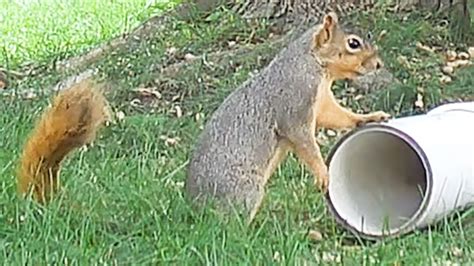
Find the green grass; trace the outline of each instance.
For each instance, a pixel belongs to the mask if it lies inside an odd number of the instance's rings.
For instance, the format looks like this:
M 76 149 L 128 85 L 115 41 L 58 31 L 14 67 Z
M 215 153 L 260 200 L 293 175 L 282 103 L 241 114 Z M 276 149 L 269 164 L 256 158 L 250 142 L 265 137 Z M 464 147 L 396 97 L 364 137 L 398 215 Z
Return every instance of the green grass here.
M 48 102 L 50 94 L 31 100 L 4 97 L 1 102 L 0 131 L 3 138 L 0 151 L 2 193 L 0 197 L 0 261 L 7 265 L 40 264 L 109 264 L 132 265 L 147 264 L 200 265 L 205 264 L 228 265 L 256 264 L 311 265 L 344 263 L 348 265 L 443 265 L 448 262 L 469 263 L 474 262 L 474 209 L 459 213 L 424 231 L 418 231 L 400 238 L 373 243 L 359 240 L 336 224 L 327 211 L 321 196 L 312 185 L 312 176 L 291 156 L 272 177 L 264 204 L 253 225 L 248 227 L 236 218 L 227 224 L 219 221 L 213 213 L 193 213 L 183 195 L 185 165 L 201 126 L 226 95 L 248 78 L 251 71 L 263 67 L 279 48 L 266 41 L 254 41 L 268 37 L 266 24 L 248 25 L 233 13 L 220 9 L 215 11 L 211 21 L 197 21 L 193 24 L 185 24 L 178 21 L 134 50 L 111 55 L 93 66 L 100 70 L 101 78 L 112 83 L 112 89 L 107 95 L 115 111 L 124 111 L 125 119 L 104 129 L 92 148 L 76 153 L 65 162 L 62 172 L 64 193 L 45 208 L 16 198 L 14 168 L 24 140 L 31 130 L 34 121 Z M 443 86 L 438 82 L 440 55 L 421 52 L 415 48 L 416 41 L 445 44 L 447 32 L 426 21 L 419 15 L 413 15 L 404 21 L 390 14 L 361 15 L 358 20 L 363 28 L 371 28 L 374 34 L 389 28 L 389 33 L 380 45 L 386 64 L 403 83 L 366 95 L 356 100 L 342 83 L 336 89 L 338 97 L 346 97 L 349 106 L 356 110 L 382 109 L 398 116 L 422 112 L 413 107 L 417 87 L 423 87 L 426 106 L 434 106 L 442 102 L 473 97 L 474 72 L 472 67 L 459 71 L 452 83 Z M 238 38 L 240 47 L 251 46 L 253 51 L 230 59 L 234 63 L 206 64 L 200 61 L 187 65 L 179 76 L 159 75 L 158 66 L 174 60 L 164 54 L 169 47 L 176 47 L 178 58 L 187 53 L 201 55 L 224 49 L 229 41 Z M 47 89 L 66 75 L 46 70 L 38 76 L 12 82 L 12 90 Z M 156 106 L 133 107 L 129 102 L 138 96 L 131 89 L 141 85 L 155 87 L 163 94 Z M 312 229 L 321 231 L 324 239 L 315 243 L 308 239 L 307 232 Z M 414 61 L 408 68 L 396 60 L 401 54 Z M 180 139 L 176 145 L 166 145 L 165 137 Z M 177 106 L 181 107 L 184 116 L 177 117 L 172 111 Z M 42 59 L 34 56 L 35 60 L 54 58 L 55 52 Z M 203 114 L 204 119 L 196 120 L 196 113 Z M 323 147 L 324 154 L 329 149 L 328 145 Z M 27 60 L 22 55 L 17 62 Z
M 24 64 L 41 61 L 48 61 L 76 54 L 122 33 L 131 30 L 151 15 L 158 12 L 175 1 L 165 0 L 150 1 L 144 0 L 126 0 L 112 1 L 90 0 L 77 1 L 71 0 L 66 1 L 54 0 L 0 0 L 0 50 L 0 65 L 15 69 Z

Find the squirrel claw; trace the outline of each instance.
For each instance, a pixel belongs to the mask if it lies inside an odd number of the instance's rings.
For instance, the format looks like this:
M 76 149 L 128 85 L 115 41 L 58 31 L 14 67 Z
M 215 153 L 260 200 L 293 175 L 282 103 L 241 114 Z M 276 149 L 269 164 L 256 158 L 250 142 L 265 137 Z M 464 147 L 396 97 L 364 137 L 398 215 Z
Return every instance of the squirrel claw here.
M 360 126 L 371 122 L 385 122 L 389 120 L 391 116 L 391 115 L 382 111 L 378 111 L 365 115 L 364 118 L 356 125 Z
M 315 180 L 315 184 L 324 195 L 327 192 L 328 188 L 328 183 L 329 179 L 327 175 L 327 174 L 323 176 L 318 178 Z

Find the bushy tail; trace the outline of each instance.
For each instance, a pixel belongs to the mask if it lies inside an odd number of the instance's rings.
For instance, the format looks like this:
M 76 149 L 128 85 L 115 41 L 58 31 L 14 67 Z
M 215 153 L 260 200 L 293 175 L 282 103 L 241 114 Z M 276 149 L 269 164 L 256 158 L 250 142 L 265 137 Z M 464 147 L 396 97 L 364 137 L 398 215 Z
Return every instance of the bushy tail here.
M 38 121 L 34 130 L 26 141 L 20 161 L 17 178 L 18 192 L 23 195 L 31 193 L 34 199 L 41 203 L 47 202 L 59 187 L 59 174 L 61 162 L 72 151 L 94 140 L 97 131 L 108 118 L 108 105 L 106 99 L 91 80 L 86 79 L 59 93 L 55 98 L 51 107 L 46 110 Z

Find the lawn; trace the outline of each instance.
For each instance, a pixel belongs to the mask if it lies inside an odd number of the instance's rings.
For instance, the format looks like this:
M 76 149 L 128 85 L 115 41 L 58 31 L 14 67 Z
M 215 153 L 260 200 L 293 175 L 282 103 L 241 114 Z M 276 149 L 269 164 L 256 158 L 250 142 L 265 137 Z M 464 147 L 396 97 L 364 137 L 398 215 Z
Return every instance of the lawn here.
M 458 265 L 474 263 L 474 209 L 457 213 L 429 229 L 395 239 L 372 242 L 360 240 L 337 225 L 328 213 L 321 195 L 312 185 L 312 175 L 291 156 L 278 168 L 268 187 L 268 194 L 254 224 L 249 227 L 236 218 L 224 225 L 212 212 L 195 213 L 191 210 L 183 196 L 183 184 L 188 156 L 203 125 L 212 112 L 229 93 L 248 78 L 252 72 L 266 65 L 279 48 L 269 40 L 270 29 L 265 22 L 249 24 L 230 11 L 219 8 L 206 20 L 196 20 L 192 25 L 177 21 L 131 50 L 126 50 L 111 54 L 92 66 L 100 72 L 100 79 L 112 84 L 107 96 L 115 112 L 123 112 L 124 118 L 105 128 L 92 146 L 75 153 L 64 163 L 62 173 L 64 193 L 45 208 L 18 198 L 15 193 L 15 166 L 23 143 L 51 96 L 49 89 L 66 76 L 83 71 L 78 69 L 68 73 L 61 73 L 45 66 L 37 75 L 11 81 L 10 91 L 35 90 L 37 96 L 27 99 L 5 92 L 1 102 L 0 131 L 3 137 L 0 152 L 2 193 L 0 197 L 0 261 L 7 265 L 43 264 L 186 265 L 259 265 L 266 264 L 301 265 L 335 264 L 358 265 Z M 416 48 L 417 42 L 454 49 L 463 45 L 450 46 L 447 29 L 439 26 L 436 19 L 427 19 L 420 13 L 403 18 L 381 11 L 374 14 L 361 14 L 356 18 L 362 28 L 370 28 L 374 35 L 388 29 L 388 33 L 379 45 L 386 65 L 402 83 L 357 96 L 343 83 L 337 84 L 335 92 L 352 109 L 365 111 L 382 109 L 397 117 L 426 111 L 413 106 L 418 94 L 422 93 L 425 109 L 444 102 L 473 99 L 474 67 L 459 70 L 448 85 L 439 82 L 442 53 L 430 53 Z M 14 70 L 29 62 L 43 66 L 67 55 L 73 55 L 129 29 L 153 13 L 159 12 L 159 7 L 144 9 L 147 1 L 86 1 L 92 5 L 80 5 L 75 1 L 42 1 L 39 9 L 34 1 L 25 6 L 1 0 L 2 7 L 0 31 L 8 37 L 0 40 L 3 48 L 2 65 L 8 61 Z M 161 73 L 157 66 L 178 61 L 187 54 L 210 55 L 207 62 L 200 60 L 184 65 L 179 75 Z M 211 65 L 213 52 L 227 49 L 231 41 L 250 52 Z M 133 89 L 138 87 L 155 88 L 162 96 L 158 99 L 138 95 Z M 309 230 L 321 231 L 322 239 L 313 242 L 307 235 Z M 325 155 L 335 140 L 333 136 L 322 149 Z M 78 26 L 80 30 L 64 27 L 65 23 Z M 27 9 L 30 15 L 22 17 L 18 12 L 25 14 Z M 77 35 L 77 31 L 91 33 Z
M 141 22 L 153 14 L 159 13 L 163 9 L 178 1 L 162 0 L 127 0 L 111 1 L 89 0 L 76 1 L 70 0 L 66 1 L 54 0 L 0 0 L 0 48 L 0 65 L 16 68 L 21 65 L 32 63 L 45 62 L 79 53 L 84 50 L 134 28 Z

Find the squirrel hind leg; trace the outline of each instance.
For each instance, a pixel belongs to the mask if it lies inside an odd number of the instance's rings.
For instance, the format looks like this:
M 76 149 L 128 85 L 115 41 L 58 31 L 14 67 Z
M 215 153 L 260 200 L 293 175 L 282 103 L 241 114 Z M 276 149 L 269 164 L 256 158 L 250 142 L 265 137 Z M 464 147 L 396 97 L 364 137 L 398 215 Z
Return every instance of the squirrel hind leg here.
M 251 180 L 254 182 L 247 182 L 237 190 L 235 202 L 234 201 L 236 207 L 242 208 L 242 211 L 245 215 L 246 220 L 247 224 L 252 223 L 262 204 L 265 194 L 264 184 L 262 184 L 257 180 L 263 180 L 262 176 L 252 175 L 251 177 L 247 177 L 247 180 Z
M 253 205 L 250 210 L 249 215 L 247 220 L 247 224 L 251 224 L 254 220 L 256 215 L 260 209 L 261 206 L 265 195 L 264 191 L 262 191 L 256 194 L 255 195 Z

